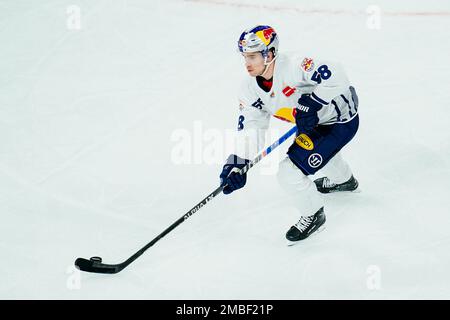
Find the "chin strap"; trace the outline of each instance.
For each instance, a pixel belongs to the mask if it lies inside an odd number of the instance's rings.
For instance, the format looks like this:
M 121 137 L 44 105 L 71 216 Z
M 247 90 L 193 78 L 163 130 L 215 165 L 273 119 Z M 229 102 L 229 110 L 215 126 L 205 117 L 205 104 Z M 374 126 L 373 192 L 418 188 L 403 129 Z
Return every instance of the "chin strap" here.
M 267 62 L 267 55 L 264 60 L 265 69 L 264 70 L 259 76 L 263 76 L 267 71 L 270 65 L 276 60 L 277 56 L 273 56 L 275 57 L 268 63 Z

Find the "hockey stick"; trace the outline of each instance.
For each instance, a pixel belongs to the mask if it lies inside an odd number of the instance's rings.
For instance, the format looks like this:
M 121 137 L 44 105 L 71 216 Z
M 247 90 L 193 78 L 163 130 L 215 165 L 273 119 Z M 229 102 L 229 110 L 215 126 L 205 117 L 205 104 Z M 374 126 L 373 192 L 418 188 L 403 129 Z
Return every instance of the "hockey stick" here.
M 84 258 L 77 258 L 74 265 L 79 269 L 83 271 L 97 273 L 114 274 L 119 272 L 125 268 L 140 256 L 149 248 L 170 232 L 175 228 L 186 220 L 220 193 L 221 193 L 226 185 L 223 185 L 214 190 L 214 191 L 202 200 L 189 211 L 170 226 L 154 239 L 122 263 L 116 264 L 106 264 L 102 263 L 102 258 L 98 257 L 92 257 L 88 260 Z M 249 163 L 239 171 L 240 174 L 244 174 L 252 167 L 269 154 L 279 145 L 289 138 L 292 135 L 296 132 L 297 128 L 295 126 L 257 156 L 254 160 Z

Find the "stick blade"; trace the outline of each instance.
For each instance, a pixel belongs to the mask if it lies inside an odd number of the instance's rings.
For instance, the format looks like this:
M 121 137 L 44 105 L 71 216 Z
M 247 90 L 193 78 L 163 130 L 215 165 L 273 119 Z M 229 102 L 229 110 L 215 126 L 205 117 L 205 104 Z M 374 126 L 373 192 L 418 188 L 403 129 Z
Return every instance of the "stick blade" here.
M 120 272 L 123 269 L 120 264 L 116 265 L 103 264 L 100 259 L 95 259 L 91 258 L 90 260 L 82 258 L 77 258 L 75 262 L 75 265 L 78 269 L 82 271 L 94 273 L 113 274 Z

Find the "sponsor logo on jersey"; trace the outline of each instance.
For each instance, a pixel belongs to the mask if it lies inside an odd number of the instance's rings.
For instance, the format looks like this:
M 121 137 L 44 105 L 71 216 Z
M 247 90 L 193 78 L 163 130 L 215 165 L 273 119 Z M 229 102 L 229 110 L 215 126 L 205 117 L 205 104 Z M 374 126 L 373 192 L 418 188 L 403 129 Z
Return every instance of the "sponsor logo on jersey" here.
M 253 104 L 252 102 L 252 106 L 256 108 L 261 110 L 263 105 L 264 105 L 263 101 L 259 98 L 258 97 L 257 102 L 256 100 Z
M 244 109 L 245 105 L 243 101 L 239 100 L 239 110 L 243 111 L 242 110 Z
M 323 160 L 321 155 L 317 153 L 312 153 L 308 158 L 308 165 L 309 163 L 310 167 L 315 168 L 319 167 L 322 163 Z
M 281 120 L 292 123 L 295 123 L 295 115 L 294 117 L 295 108 L 285 107 L 283 107 L 279 109 L 272 115 L 275 117 Z
M 301 66 L 304 71 L 309 72 L 314 69 L 314 62 L 312 58 L 304 58 L 304 60 L 302 62 Z
M 288 86 L 286 86 L 282 91 L 285 96 L 288 97 L 292 95 L 296 90 L 295 88 Z
M 303 148 L 307 150 L 313 150 L 314 146 L 313 142 L 312 141 L 307 135 L 302 133 L 295 140 L 297 144 L 298 145 Z

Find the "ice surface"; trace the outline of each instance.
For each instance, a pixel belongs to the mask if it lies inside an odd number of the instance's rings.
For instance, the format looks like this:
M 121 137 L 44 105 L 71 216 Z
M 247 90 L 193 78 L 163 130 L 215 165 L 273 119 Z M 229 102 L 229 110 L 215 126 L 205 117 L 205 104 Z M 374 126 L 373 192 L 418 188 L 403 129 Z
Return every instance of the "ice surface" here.
M 50 0 L 38 3 L 31 1 L 0 1 L 0 208 L 1 298 L 53 299 L 391 299 L 450 298 L 450 196 L 449 63 L 450 2 L 446 1 L 313 1 L 193 1 L 83 0 L 78 1 Z M 361 185 L 362 193 L 326 195 L 327 229 L 319 235 L 293 247 L 286 247 L 284 234 L 300 215 L 287 205 L 273 173 L 287 146 L 282 146 L 250 172 L 247 187 L 231 196 L 218 196 L 121 273 L 112 276 L 74 272 L 74 258 L 100 255 L 105 263 L 119 263 L 157 235 L 216 187 L 225 150 L 210 159 L 200 153 L 211 147 L 211 140 L 236 127 L 236 89 L 245 72 L 235 46 L 241 30 L 256 24 L 270 24 L 279 32 L 282 51 L 297 52 L 342 61 L 360 97 L 360 131 L 344 153 Z M 178 132 L 193 142 L 190 163 L 176 164 L 173 155 Z M 381 13 L 379 29 L 369 29 L 367 22 L 374 9 L 368 5 L 377 5 Z M 280 135 L 291 126 L 273 119 L 272 125 Z M 79 8 L 80 24 L 73 20 Z

